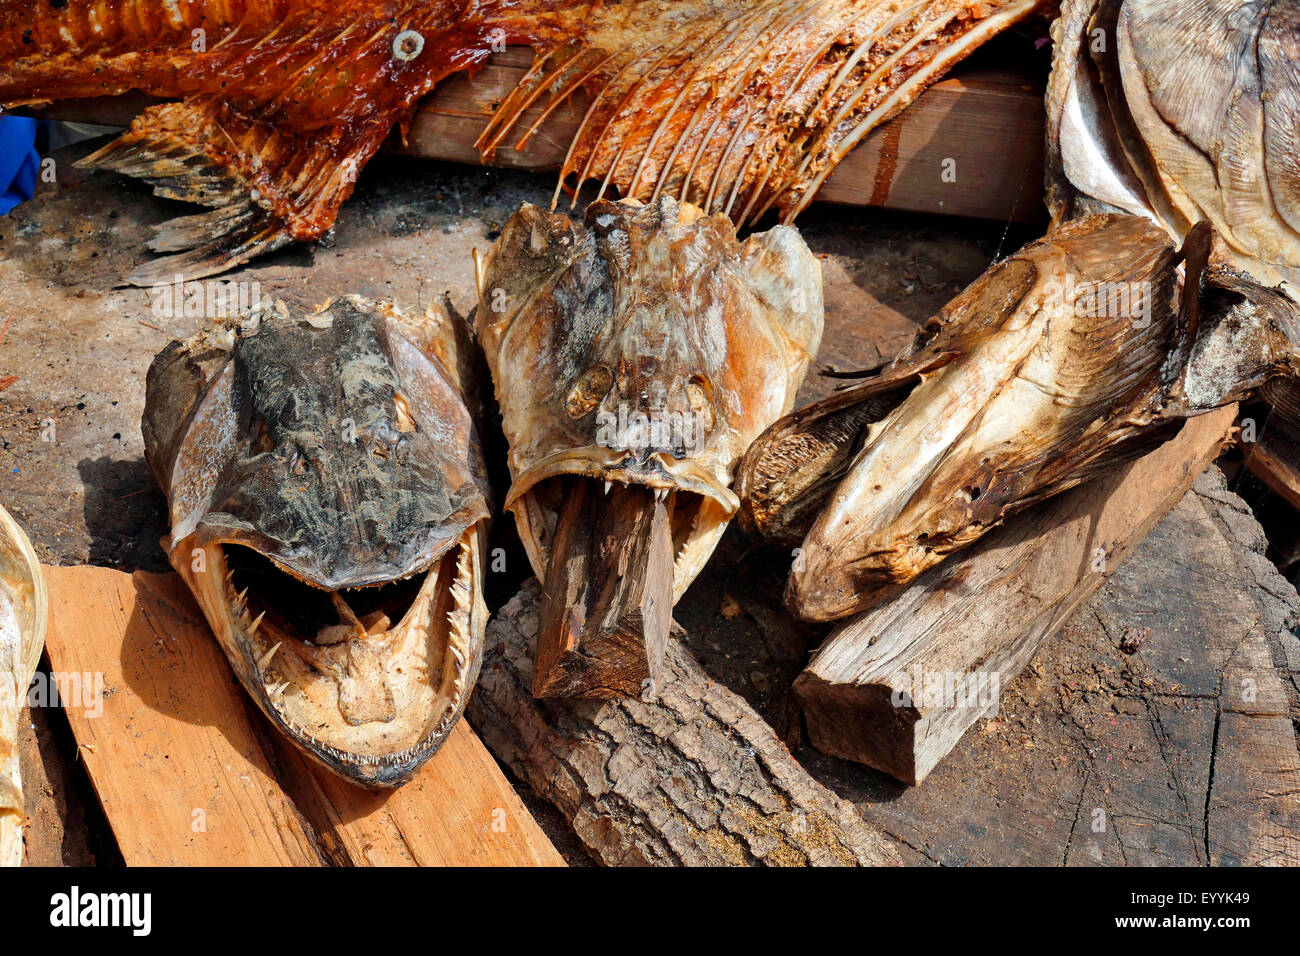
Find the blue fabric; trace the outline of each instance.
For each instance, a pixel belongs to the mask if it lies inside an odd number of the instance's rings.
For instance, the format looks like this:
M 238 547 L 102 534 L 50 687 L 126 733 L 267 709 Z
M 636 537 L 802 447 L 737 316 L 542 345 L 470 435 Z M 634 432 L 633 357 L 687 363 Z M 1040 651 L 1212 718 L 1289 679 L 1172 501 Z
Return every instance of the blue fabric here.
M 0 115 L 0 215 L 7 213 L 20 202 L 31 198 L 34 192 L 39 164 L 39 157 L 35 147 L 36 121 L 30 118 L 7 115 Z

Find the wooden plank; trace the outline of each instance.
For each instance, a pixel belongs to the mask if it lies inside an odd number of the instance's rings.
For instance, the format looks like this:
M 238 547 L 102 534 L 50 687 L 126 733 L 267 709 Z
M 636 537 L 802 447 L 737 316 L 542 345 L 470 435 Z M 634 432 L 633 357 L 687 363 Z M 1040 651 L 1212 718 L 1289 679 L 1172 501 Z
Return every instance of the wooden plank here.
M 378 793 L 356 788 L 304 760 L 280 735 L 260 725 L 182 582 L 175 575 L 125 574 L 101 568 L 48 568 L 53 622 L 48 643 L 55 673 L 103 674 L 102 711 L 64 703 L 81 753 L 128 865 L 318 865 L 324 862 L 358 865 L 563 865 L 561 859 L 468 726 L 461 722 L 444 746 L 413 781 L 397 791 Z M 262 742 L 270 736 L 277 756 L 273 764 Z
M 412 781 L 392 793 L 359 789 L 305 760 L 288 741 L 277 735 L 275 746 L 283 765 L 293 769 L 285 775 L 287 789 L 316 830 L 323 853 L 329 861 L 349 865 L 407 866 L 565 866 L 564 861 L 503 776 L 501 770 L 465 720 L 460 721 L 440 750 Z
M 873 131 L 835 170 L 818 193 L 819 201 L 1004 220 L 1035 221 L 1045 218 L 1042 203 L 1044 115 L 1042 79 L 1011 71 L 963 70 L 926 90 L 897 118 Z M 404 145 L 395 133 L 385 148 L 427 158 L 470 164 L 482 162 L 474 146 L 496 103 L 515 87 L 532 61 L 527 49 L 511 49 L 494 55 L 476 75 L 460 74 L 445 81 L 419 107 Z M 558 170 L 586 108 L 585 98 L 578 97 L 554 112 L 523 150 L 516 150 L 514 137 L 498 150 L 493 165 L 546 172 Z M 136 93 L 114 98 L 60 101 L 38 112 L 51 119 L 125 126 L 140 110 L 155 101 Z M 544 109 L 544 100 L 525 112 L 517 130 L 526 130 Z
M 1012 519 L 977 544 L 926 573 L 899 596 L 836 629 L 795 683 L 812 744 L 823 752 L 878 768 L 909 784 L 920 783 L 980 717 L 996 710 L 1001 688 L 1010 684 L 1041 646 L 1098 587 L 1185 493 L 1220 451 L 1236 416 L 1235 405 L 1188 421 L 1175 438 L 1131 464 Z
M 233 680 L 222 653 L 176 575 L 125 574 L 107 569 L 46 567 L 51 600 L 51 624 L 47 645 L 52 672 L 65 675 L 102 678 L 102 699 L 62 702 L 81 754 L 127 865 L 216 865 L 243 866 L 320 865 L 321 859 L 307 825 L 277 784 L 269 762 L 247 718 L 241 689 Z

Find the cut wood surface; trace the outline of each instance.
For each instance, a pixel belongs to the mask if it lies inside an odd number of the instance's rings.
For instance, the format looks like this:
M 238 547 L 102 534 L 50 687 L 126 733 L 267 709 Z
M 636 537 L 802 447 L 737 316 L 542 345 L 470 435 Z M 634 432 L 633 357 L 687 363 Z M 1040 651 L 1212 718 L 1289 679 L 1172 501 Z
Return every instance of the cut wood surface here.
M 1221 470 L 1214 466 L 1038 653 L 1018 678 L 1003 687 L 997 715 L 978 721 L 920 786 L 906 786 L 887 774 L 798 744 L 799 726 L 789 687 L 820 634 L 792 622 L 777 609 L 789 552 L 756 551 L 740 534 L 732 534 L 674 611 L 689 650 L 708 674 L 744 698 L 787 738 L 801 764 L 820 782 L 853 802 L 865 818 L 893 839 L 905 862 L 957 866 L 1300 864 L 1300 767 L 1293 722 L 1300 719 L 1300 641 L 1292 631 L 1300 621 L 1300 595 L 1266 558 L 1264 533 L 1244 502 L 1226 489 Z
M 1042 81 L 1021 73 L 983 69 L 959 72 L 927 89 L 895 119 L 872 132 L 834 171 L 817 195 L 821 201 L 1006 220 L 1034 221 L 1043 218 L 1042 200 L 1044 115 Z M 419 107 L 404 145 L 395 134 L 388 148 L 433 159 L 476 164 L 482 162 L 474 144 L 486 125 L 494 105 L 518 84 L 533 60 L 530 50 L 513 48 L 493 56 L 476 75 L 460 74 L 442 83 Z M 558 170 L 587 105 L 582 95 L 554 112 L 521 151 L 512 138 L 495 153 L 494 165 L 540 171 Z M 130 94 L 115 98 L 57 102 L 39 112 L 50 119 L 123 126 L 153 100 Z M 526 111 L 517 129 L 528 130 L 545 108 L 541 101 Z
M 83 697 L 62 701 L 83 759 L 127 865 L 558 864 L 562 862 L 471 730 L 462 721 L 443 748 L 409 785 L 393 793 L 374 793 L 351 786 L 301 759 L 252 709 L 179 577 L 84 567 L 48 567 L 52 623 L 47 643 L 51 669 L 67 683 L 77 674 Z
M 603 493 L 595 480 L 578 479 L 570 482 L 552 542 L 532 688 L 536 697 L 578 697 L 604 699 L 639 695 L 647 685 L 660 686 L 664 648 L 670 628 L 673 587 L 673 554 L 669 505 L 650 488 L 615 483 Z
M 667 639 L 662 694 L 649 699 L 599 701 L 534 699 L 530 693 L 532 649 L 539 629 L 539 587 L 534 579 L 489 622 L 482 673 L 468 712 L 487 744 L 512 771 L 558 808 L 594 857 L 607 864 L 764 865 L 880 865 L 899 861 L 893 847 L 848 804 L 810 778 L 760 716 L 740 698 L 709 678 L 675 639 Z
M 911 785 L 921 782 L 977 719 L 996 709 L 1000 690 L 1014 680 L 1041 646 L 1187 492 L 1199 474 L 1218 456 L 1236 417 L 1234 405 L 1187 421 L 1177 436 L 1139 460 L 1011 519 L 1000 529 L 925 574 L 896 597 L 836 628 L 795 683 L 812 745 L 826 753 L 878 768 Z

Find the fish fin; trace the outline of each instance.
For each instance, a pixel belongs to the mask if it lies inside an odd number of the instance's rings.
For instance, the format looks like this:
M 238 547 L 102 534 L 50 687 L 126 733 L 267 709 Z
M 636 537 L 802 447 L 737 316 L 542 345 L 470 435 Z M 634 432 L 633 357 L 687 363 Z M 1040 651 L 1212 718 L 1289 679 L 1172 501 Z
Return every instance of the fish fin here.
M 809 0 L 760 0 L 740 8 L 709 4 L 671 20 L 655 15 L 641 23 L 629 22 L 630 13 L 613 3 L 606 19 L 593 11 L 582 46 L 573 45 L 571 28 L 550 41 L 535 40 L 538 57 L 521 87 L 500 104 L 478 144 L 488 158 L 519 124 L 527 110 L 550 90 L 541 117 L 525 130 L 516 148 L 522 148 L 543 119 L 582 90 L 587 96 L 586 110 L 563 163 L 555 199 L 573 176 L 574 205 L 582 184 L 599 179 L 601 196 L 613 186 L 622 196 L 651 201 L 665 194 L 711 212 L 724 211 L 739 224 L 754 221 L 775 206 L 787 222 L 803 209 L 836 163 L 877 125 L 889 119 L 980 43 L 1034 11 L 1036 0 L 995 0 L 980 4 L 921 4 L 863 10 L 860 5 Z
M 145 109 L 123 136 L 87 161 L 89 166 L 111 169 L 149 181 L 160 196 L 208 205 L 215 213 L 172 221 L 155 236 L 153 249 L 176 254 L 145 267 L 127 281 L 143 282 L 180 272 L 191 278 L 222 271 L 287 242 L 319 239 L 333 224 L 360 171 L 394 127 L 408 120 L 418 99 L 444 77 L 486 59 L 490 51 L 472 24 L 449 30 L 445 3 L 416 5 L 398 17 L 385 5 L 326 6 L 251 1 L 209 18 L 204 5 L 146 0 L 115 10 L 106 4 L 67 4 L 54 14 L 43 3 L 35 16 L 16 0 L 0 0 L 0 50 L 31 40 L 11 62 L 0 56 L 0 105 L 138 90 L 173 101 Z
M 240 173 L 238 164 L 215 156 L 193 132 L 196 125 L 210 121 L 204 108 L 195 104 L 166 104 L 149 108 L 135 120 L 130 130 L 76 164 L 83 169 L 112 171 L 144 181 L 159 197 L 210 207 L 210 212 L 174 218 L 154 227 L 151 251 L 171 254 L 143 263 L 125 279 L 125 283 L 146 286 L 172 281 L 177 274 L 191 280 L 220 273 L 290 242 L 292 237 L 285 220 L 258 204 L 257 187 Z

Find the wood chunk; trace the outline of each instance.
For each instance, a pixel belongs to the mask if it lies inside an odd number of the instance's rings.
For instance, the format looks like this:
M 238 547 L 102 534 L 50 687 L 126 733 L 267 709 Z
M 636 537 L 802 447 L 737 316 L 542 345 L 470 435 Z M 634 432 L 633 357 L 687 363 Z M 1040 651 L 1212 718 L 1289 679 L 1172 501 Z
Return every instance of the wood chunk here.
M 493 754 L 561 812 L 593 855 L 607 865 L 874 865 L 899 863 L 894 846 L 842 799 L 813 780 L 795 760 L 768 725 L 743 700 L 709 678 L 677 641 L 670 637 L 666 643 L 662 692 L 655 700 L 535 700 L 531 694 L 532 645 L 540 626 L 540 589 L 534 579 L 489 622 L 480 681 L 467 713 Z
M 1243 465 L 1271 490 L 1285 500 L 1294 508 L 1300 508 L 1300 448 L 1289 436 L 1275 430 L 1266 430 L 1253 442 L 1243 442 Z
M 616 483 L 604 494 L 594 478 L 571 480 L 551 547 L 546 592 L 532 688 L 536 697 L 581 697 L 603 699 L 640 695 L 645 689 L 661 686 L 662 659 L 671 621 L 673 585 L 672 496 L 663 497 L 648 487 Z
M 269 728 L 250 704 L 182 581 L 174 574 L 123 574 L 109 569 L 47 567 L 52 621 L 47 643 L 52 669 L 92 687 L 95 673 L 103 674 L 103 698 L 63 703 L 79 749 L 127 865 L 560 865 L 564 863 L 470 728 L 462 720 L 442 748 L 409 783 L 395 791 L 375 792 L 357 788 L 308 762 L 279 732 Z
M 805 714 L 811 744 L 823 752 L 878 768 L 909 784 L 920 783 L 978 718 L 996 710 L 998 693 L 1018 675 L 1042 643 L 1086 600 L 1181 497 L 1219 452 L 1234 421 L 1235 405 L 1189 420 L 1176 437 L 1139 460 L 1032 509 L 925 574 L 894 599 L 855 618 L 834 631 L 794 684 Z

